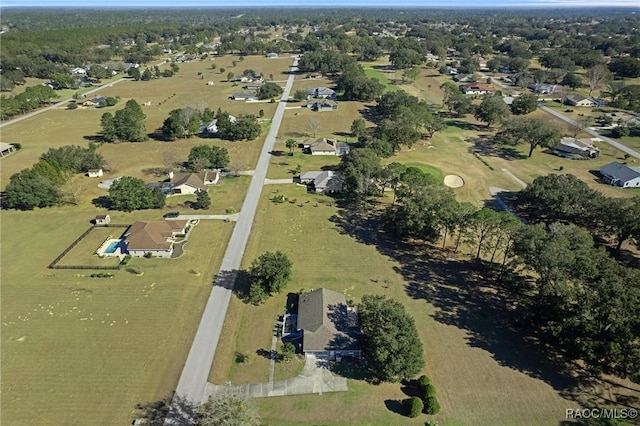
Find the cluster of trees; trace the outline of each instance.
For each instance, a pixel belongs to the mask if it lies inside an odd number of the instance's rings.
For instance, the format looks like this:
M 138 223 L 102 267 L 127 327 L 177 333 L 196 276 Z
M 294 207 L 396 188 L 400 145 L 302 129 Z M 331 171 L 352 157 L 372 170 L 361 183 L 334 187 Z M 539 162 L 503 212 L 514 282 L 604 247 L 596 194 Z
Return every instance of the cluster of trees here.
M 343 98 L 346 100 L 371 101 L 381 96 L 384 90 L 384 86 L 376 79 L 367 77 L 364 70 L 361 65 L 357 64 L 351 66 L 343 71 L 338 82 L 338 89 L 343 91 Z
M 253 261 L 248 271 L 250 279 L 250 285 L 247 300 L 254 304 L 261 304 L 272 294 L 281 292 L 290 281 L 291 275 L 292 264 L 287 255 L 279 250 L 275 252 L 265 252 Z
M 141 107 L 134 99 L 127 101 L 124 108 L 115 112 L 115 115 L 109 112 L 105 113 L 101 116 L 101 121 L 102 135 L 105 141 L 110 142 L 126 141 L 135 142 L 140 142 L 148 139 L 145 127 L 145 121 L 146 117 Z
M 195 421 L 195 426 L 258 426 L 261 424 L 256 407 L 252 400 L 241 394 L 234 392 L 229 389 L 224 389 L 209 397 L 207 401 L 199 408 Z
M 189 168 L 195 171 L 200 171 L 206 169 L 220 169 L 226 167 L 229 163 L 229 156 L 227 148 L 207 145 L 200 145 L 191 148 L 187 161 Z
M 152 79 L 156 79 L 162 77 L 168 78 L 172 76 L 179 71 L 179 66 L 174 62 L 170 62 L 170 68 L 161 71 L 158 65 L 156 65 L 151 69 L 147 68 L 141 72 L 138 67 L 132 67 L 128 69 L 127 74 L 129 76 L 135 81 L 148 81 Z
M 273 99 L 277 97 L 282 94 L 283 90 L 280 86 L 272 82 L 268 82 L 261 86 L 257 93 L 258 99 L 264 100 L 267 99 Z
M 496 136 L 500 143 L 515 145 L 521 143 L 529 143 L 529 151 L 528 156 L 531 157 L 536 147 L 543 147 L 550 148 L 556 146 L 559 142 L 562 136 L 562 132 L 558 126 L 553 123 L 541 118 L 521 117 L 515 117 L 505 122 Z
M 165 195 L 159 187 L 151 188 L 141 179 L 128 176 L 123 176 L 112 184 L 109 190 L 109 205 L 111 209 L 130 212 L 136 210 L 140 210 L 158 208 L 164 207 L 166 200 Z
M 319 72 L 326 74 L 342 73 L 356 65 L 355 59 L 349 55 L 333 51 L 313 50 L 303 54 L 298 63 L 298 67 L 301 72 Z
M 51 148 L 41 156 L 39 161 L 30 169 L 25 169 L 11 176 L 9 183 L 6 187 L 3 202 L 4 207 L 22 210 L 31 210 L 37 207 L 48 207 L 57 205 L 64 201 L 76 203 L 77 188 L 73 188 L 70 181 L 74 174 L 102 167 L 105 162 L 103 157 L 97 151 L 97 146 L 92 144 L 87 148 L 76 146 L 65 146 L 58 148 Z
M 380 295 L 364 295 L 358 307 L 359 316 L 362 333 L 362 345 L 366 355 L 369 368 L 374 377 L 380 381 L 395 382 L 414 377 L 424 366 L 424 361 L 422 353 L 422 344 L 419 338 L 414 319 L 405 310 L 403 304 Z
M 208 107 L 201 111 L 192 107 L 186 107 L 184 108 L 172 110 L 169 114 L 168 118 L 164 120 L 162 128 L 162 133 L 165 139 L 173 141 L 178 138 L 188 138 L 199 133 L 201 122 L 209 122 L 214 118 L 214 114 Z
M 13 117 L 17 115 L 26 113 L 36 109 L 44 105 L 48 105 L 53 100 L 60 96 L 50 87 L 42 85 L 37 86 L 27 87 L 24 92 L 12 97 L 4 96 L 0 97 L 0 119 L 4 120 Z

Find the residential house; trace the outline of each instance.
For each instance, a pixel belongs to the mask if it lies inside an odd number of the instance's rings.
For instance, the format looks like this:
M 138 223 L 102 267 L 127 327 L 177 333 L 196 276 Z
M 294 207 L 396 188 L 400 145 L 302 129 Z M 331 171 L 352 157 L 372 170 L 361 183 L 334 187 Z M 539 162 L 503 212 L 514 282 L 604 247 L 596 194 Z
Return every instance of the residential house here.
M 338 97 L 335 91 L 329 88 L 325 87 L 317 87 L 313 88 L 306 88 L 307 99 L 314 98 L 322 98 L 335 100 Z
M 87 72 L 88 71 L 84 68 L 78 67 L 74 68 L 70 71 L 70 72 L 72 76 L 86 76 Z
M 200 190 L 207 191 L 209 185 L 214 185 L 218 183 L 220 175 L 218 171 L 203 171 L 199 173 L 169 173 L 169 180 L 168 185 L 163 185 L 163 192 L 165 192 L 169 195 L 179 195 L 194 194 Z
M 574 93 L 568 95 L 563 98 L 563 103 L 566 104 L 578 107 L 591 107 L 595 106 L 595 101 L 591 98 L 579 94 Z
M 272 52 L 265 54 L 266 58 L 273 59 L 277 58 L 279 57 L 277 53 L 273 52 Z
M 474 54 L 473 59 L 477 61 L 479 65 L 479 69 L 482 71 L 487 71 L 489 70 L 488 65 L 488 60 L 484 57 L 480 55 L 475 55 Z
M 251 90 L 258 90 L 265 84 L 262 82 L 250 82 L 243 86 L 244 89 Z
M 428 62 L 436 62 L 440 61 L 441 58 L 438 56 L 431 53 L 427 53 L 426 55 L 426 59 L 424 59 Z
M 359 342 L 360 333 L 356 310 L 347 306 L 345 295 L 325 288 L 320 288 L 300 295 L 298 299 L 298 311 L 296 328 L 302 333 L 302 350 L 305 355 L 310 354 L 322 359 L 338 360 L 344 357 L 361 357 L 361 348 Z
M 335 155 L 340 156 L 348 154 L 350 150 L 350 148 L 348 144 L 344 142 L 339 142 L 333 139 L 321 138 L 313 140 L 307 141 L 303 144 L 303 151 L 315 155 Z
M 445 66 L 442 68 L 441 69 L 444 74 L 455 75 L 458 73 L 458 69 L 454 67 L 449 66 Z
M 91 107 L 91 106 L 95 107 L 99 106 L 101 102 L 105 102 L 107 97 L 103 96 L 98 96 L 100 97 L 95 97 L 88 100 L 86 100 L 82 101 L 82 105 L 87 107 Z
M 229 97 L 234 100 L 253 101 L 257 101 L 258 99 L 258 95 L 252 92 L 240 92 L 234 94 Z
M 101 168 L 97 169 L 89 169 L 86 174 L 89 177 L 93 178 L 98 177 L 102 177 L 103 175 L 103 169 Z
M 614 161 L 600 168 L 600 173 L 602 176 L 603 181 L 613 186 L 618 186 L 624 188 L 635 188 L 640 187 L 640 166 L 631 167 Z
M 508 67 L 500 67 L 498 70 L 499 73 L 506 74 L 512 74 L 513 72 L 513 70 Z
M 106 214 L 107 215 L 102 214 L 104 215 L 96 215 L 93 222 L 95 226 L 106 226 L 110 224 L 111 220 L 110 215 Z
M 479 95 L 496 92 L 496 89 L 494 87 L 483 83 L 470 83 L 465 85 L 461 86 L 461 91 L 465 94 Z
M 300 183 L 308 185 L 311 190 L 318 193 L 335 193 L 344 191 L 345 179 L 339 172 L 329 171 L 312 171 L 303 173 L 300 176 Z
M 536 83 L 528 86 L 534 93 L 541 94 L 552 94 L 560 91 L 560 86 L 553 84 L 540 83 Z
M 456 82 L 463 83 L 470 83 L 475 82 L 475 80 L 472 75 L 466 74 L 457 74 L 453 76 L 453 80 Z
M 556 155 L 567 158 L 580 159 L 597 158 L 600 153 L 600 149 L 593 145 L 593 142 L 601 139 L 596 138 L 592 139 L 578 139 L 570 137 L 563 137 L 558 145 L 550 149 L 550 152 Z
M 127 253 L 133 257 L 143 257 L 148 256 L 164 258 L 170 258 L 174 251 L 174 245 L 177 239 L 181 235 L 185 235 L 188 230 L 188 220 L 164 220 L 162 221 L 139 221 L 132 224 L 124 234 L 124 243 Z
M 251 82 L 264 82 L 264 78 L 259 74 L 255 73 L 247 73 L 239 75 L 231 79 L 231 81 L 236 82 L 244 82 L 242 83 Z
M 15 147 L 11 144 L 2 142 L 0 142 L 0 158 L 8 155 L 15 151 Z
M 320 100 L 313 100 L 307 103 L 307 108 L 316 111 L 320 112 L 331 111 L 337 110 L 338 106 L 337 102 L 331 99 L 322 99 Z
M 204 134 L 213 134 L 218 133 L 217 119 L 213 119 L 213 120 L 207 123 L 205 122 L 201 123 L 201 124 L 199 128 L 199 133 Z M 237 120 L 235 116 L 233 116 L 229 115 L 229 121 L 234 124 Z
M 312 79 L 318 79 L 322 78 L 322 73 L 318 72 L 311 72 L 307 77 L 307 78 Z

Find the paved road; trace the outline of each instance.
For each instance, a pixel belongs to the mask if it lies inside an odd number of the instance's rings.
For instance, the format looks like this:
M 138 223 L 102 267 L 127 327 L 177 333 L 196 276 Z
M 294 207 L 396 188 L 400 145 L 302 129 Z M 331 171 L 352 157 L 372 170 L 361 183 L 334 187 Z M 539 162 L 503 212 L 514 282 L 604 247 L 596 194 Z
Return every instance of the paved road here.
M 632 156 L 640 159 L 640 153 L 610 138 L 606 137 L 591 129 L 585 128 L 583 131 L 593 136 L 601 139 L 608 144 L 619 150 L 624 152 Z M 573 126 L 577 126 L 576 122 L 557 111 L 549 107 L 539 104 L 539 108 Z M 492 78 L 492 83 L 510 91 L 513 95 L 518 95 L 521 93 L 512 87 L 505 84 L 501 81 L 495 78 Z M 485 78 L 489 77 L 483 73 L 479 73 L 481 77 Z
M 37 110 L 4 122 L 0 124 L 0 128 L 13 124 L 32 117 L 49 110 L 63 106 L 67 103 L 73 99 L 69 98 L 64 100 L 63 100 L 44 108 L 39 109 Z M 121 82 L 128 79 L 122 78 L 114 81 L 86 92 L 83 94 L 88 95 Z
M 617 149 L 626 153 L 632 156 L 640 159 L 640 153 L 610 138 L 603 136 L 597 132 L 586 127 L 583 131 L 593 136 L 601 139 L 605 142 Z M 539 108 L 572 125 L 576 126 L 575 121 L 569 118 L 547 106 L 540 105 Z
M 166 220 L 191 220 L 196 219 L 201 220 L 199 219 L 206 220 L 227 220 L 236 222 L 240 213 L 234 213 L 236 214 L 214 215 L 196 214 L 192 214 L 182 215 L 182 214 L 175 218 L 169 218 Z
M 236 275 L 239 269 L 252 226 L 259 199 L 265 179 L 270 159 L 270 152 L 273 148 L 285 110 L 286 102 L 294 82 L 294 74 L 290 74 L 275 113 L 243 205 L 223 259 L 220 271 L 215 282 L 203 314 L 174 396 L 170 413 L 165 421 L 165 425 L 170 426 L 192 424 L 191 416 L 184 405 L 201 405 L 205 396 L 205 389 L 231 295 Z M 297 58 L 293 61 L 292 72 L 297 66 Z

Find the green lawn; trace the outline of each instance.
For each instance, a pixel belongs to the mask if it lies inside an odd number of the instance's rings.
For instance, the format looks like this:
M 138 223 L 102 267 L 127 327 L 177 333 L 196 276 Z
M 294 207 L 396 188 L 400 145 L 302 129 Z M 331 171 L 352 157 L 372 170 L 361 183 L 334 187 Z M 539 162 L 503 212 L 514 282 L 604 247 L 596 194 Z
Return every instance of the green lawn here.
M 201 221 L 194 229 L 180 259 L 132 259 L 128 267 L 140 268 L 145 275 L 137 276 L 126 270 L 112 271 L 114 278 L 88 278 L 93 271 L 49 270 L 45 266 L 88 227 L 94 211 L 58 211 L 49 209 L 30 212 L 1 211 L 3 249 L 1 254 L 2 368 L 2 423 L 40 425 L 131 424 L 137 404 L 146 404 L 170 397 L 176 385 L 211 287 L 211 281 L 220 264 L 233 225 L 219 221 Z M 113 222 L 129 223 L 149 216 L 149 212 L 127 213 L 112 213 Z

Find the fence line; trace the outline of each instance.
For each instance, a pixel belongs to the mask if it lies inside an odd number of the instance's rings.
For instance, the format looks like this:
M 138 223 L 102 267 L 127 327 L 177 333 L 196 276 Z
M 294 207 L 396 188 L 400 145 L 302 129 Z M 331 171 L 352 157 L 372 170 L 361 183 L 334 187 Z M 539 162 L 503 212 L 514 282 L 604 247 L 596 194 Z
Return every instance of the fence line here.
M 102 226 L 91 226 L 85 231 L 74 241 L 52 262 L 48 266 L 49 269 L 90 269 L 117 270 L 121 269 L 123 262 L 125 258 L 122 259 L 120 263 L 116 266 L 59 266 L 57 265 L 62 259 L 67 254 L 82 240 L 93 230 L 97 227 L 102 228 L 114 227 L 115 228 L 126 228 L 130 226 L 129 224 L 110 224 Z

